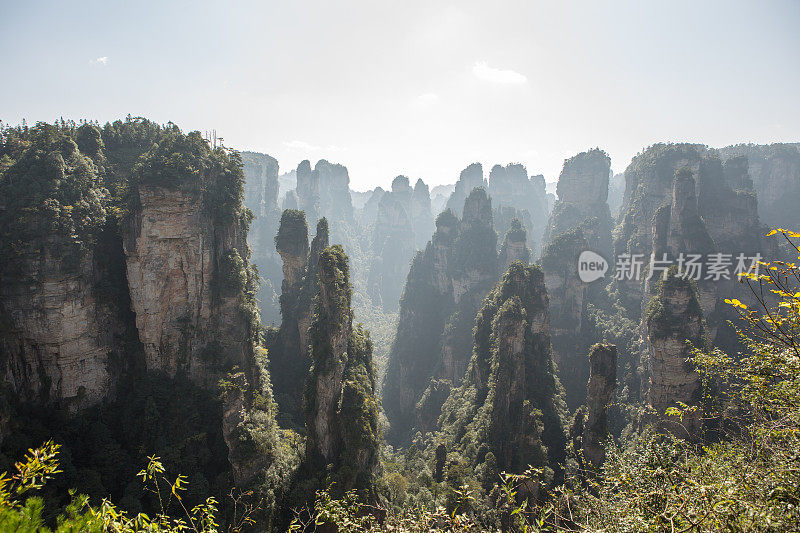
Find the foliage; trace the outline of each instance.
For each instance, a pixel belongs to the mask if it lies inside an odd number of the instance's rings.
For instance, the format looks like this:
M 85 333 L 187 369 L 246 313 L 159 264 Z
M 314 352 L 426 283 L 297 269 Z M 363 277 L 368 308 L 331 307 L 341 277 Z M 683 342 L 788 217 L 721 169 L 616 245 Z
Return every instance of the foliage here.
M 280 252 L 287 253 L 293 255 L 306 255 L 308 252 L 308 226 L 306 220 L 305 212 L 292 209 L 287 209 L 282 213 L 279 229 L 275 239 L 276 248 Z
M 152 495 L 158 502 L 158 510 L 153 516 L 143 513 L 131 515 L 104 499 L 98 506 L 90 506 L 88 497 L 69 490 L 70 502 L 55 521 L 55 533 L 82 532 L 136 532 L 140 531 L 172 533 L 187 531 L 198 533 L 216 533 L 222 530 L 217 520 L 218 504 L 215 498 L 209 497 L 197 505 L 188 508 L 184 503 L 183 494 L 187 489 L 186 476 L 178 475 L 173 482 L 166 475 L 166 470 L 158 457 L 150 456 L 146 467 L 136 475 L 142 480 L 144 490 Z M 40 489 L 56 474 L 60 472 L 57 457 L 61 447 L 50 440 L 38 448 L 29 450 L 23 462 L 15 463 L 15 474 L 0 474 L 0 530 L 24 533 L 44 533 L 52 530 L 45 524 L 43 499 L 28 494 Z M 242 502 L 242 497 L 230 495 L 239 508 L 226 531 L 237 532 L 255 523 L 252 516 L 256 508 Z M 170 516 L 169 509 L 176 509 L 179 516 Z
M 76 131 L 74 123 L 38 124 L 32 128 L 5 129 L 0 132 L 0 155 L 5 161 L 0 170 L 0 194 L 5 208 L 0 211 L 0 252 L 6 258 L 4 268 L 22 267 L 22 262 L 14 260 L 27 251 L 37 253 L 36 244 L 46 240 L 51 240 L 50 252 L 65 258 L 63 265 L 70 264 L 65 256 L 81 255 L 92 245 L 105 222 L 108 205 L 108 192 L 103 186 L 97 166 L 91 158 L 81 153 L 75 141 Z

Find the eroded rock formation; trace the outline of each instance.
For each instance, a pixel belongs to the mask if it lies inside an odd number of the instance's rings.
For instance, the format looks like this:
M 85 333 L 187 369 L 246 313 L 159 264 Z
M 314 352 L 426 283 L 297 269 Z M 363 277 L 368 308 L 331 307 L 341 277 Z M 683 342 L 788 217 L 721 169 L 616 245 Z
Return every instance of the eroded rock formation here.
M 585 398 L 585 389 L 589 372 L 589 364 L 585 357 L 590 341 L 585 333 L 586 327 L 584 318 L 587 301 L 588 284 L 584 283 L 578 276 L 578 261 L 581 253 L 589 248 L 588 243 L 581 229 L 574 229 L 560 234 L 545 247 L 540 262 L 543 269 L 550 303 L 550 331 L 553 347 L 553 356 L 558 368 L 560 378 L 566 392 L 566 402 L 573 411 L 582 404 Z
M 393 180 L 391 192 L 383 194 L 379 202 L 373 233 L 372 242 L 373 261 L 370 266 L 369 279 L 370 292 L 374 301 L 380 304 L 387 310 L 396 310 L 402 291 L 402 285 L 408 273 L 410 261 L 416 249 L 412 205 L 412 190 L 406 176 L 398 176 Z
M 317 475 L 333 473 L 337 484 L 334 490 L 339 494 L 354 487 L 371 495 L 377 470 L 380 433 L 372 356 L 372 345 L 367 332 L 353 325 L 348 259 L 339 245 L 323 249 L 319 256 L 319 293 L 310 330 L 311 356 L 313 363 L 308 377 L 304 398 L 307 431 L 306 458 L 307 464 Z
M 424 251 L 414 258 L 404 289 L 396 338 L 391 350 L 384 386 L 384 406 L 391 424 L 390 439 L 406 440 L 415 419 L 415 408 L 432 378 L 456 384 L 462 379 L 471 353 L 470 333 L 475 316 L 485 296 L 497 279 L 496 234 L 493 227 L 491 201 L 483 188 L 475 188 L 464 203 L 464 217 L 461 221 L 449 210 L 440 214 L 436 221 L 437 229 Z M 434 412 L 435 408 L 426 403 L 426 412 Z
M 551 475 L 560 470 L 566 438 L 564 418 L 565 412 L 561 387 L 556 375 L 550 350 L 548 300 L 543 273 L 539 267 L 515 262 L 487 297 L 475 321 L 474 354 L 462 386 L 454 390 L 444 405 L 440 421 L 447 448 L 460 450 L 468 461 L 481 470 L 487 469 L 482 465 L 492 455 L 492 468 L 498 471 L 522 472 L 529 466 L 548 467 Z M 488 450 L 479 453 L 475 440 L 479 435 L 486 439 Z
M 128 119 L 105 125 L 102 132 L 90 122 L 79 127 L 66 122 L 3 133 L 24 139 L 0 175 L 3 255 L 14 260 L 3 267 L 0 291 L 4 377 L 14 390 L 13 404 L 65 407 L 72 412 L 99 403 L 106 417 L 142 415 L 138 408 L 148 404 L 147 423 L 154 426 L 171 421 L 171 413 L 162 413 L 146 394 L 159 396 L 174 389 L 190 393 L 181 403 L 182 413 L 211 417 L 198 424 L 189 422 L 176 431 L 203 426 L 216 442 L 183 443 L 189 455 L 206 446 L 218 452 L 226 447 L 233 480 L 242 487 L 267 472 L 279 452 L 265 353 L 255 346 L 260 325 L 255 304 L 255 274 L 250 265 L 246 236 L 249 217 L 243 206 L 243 174 L 238 156 L 209 147 L 198 132 L 184 134 L 176 126 L 161 127 L 143 119 Z M 106 432 L 104 438 L 124 455 L 148 444 L 141 420 L 127 420 L 136 436 L 115 441 Z M 16 172 L 23 169 L 36 188 L 24 195 L 15 194 Z M 201 460 L 211 476 L 226 468 Z M 101 425 L 94 409 L 79 414 Z M 220 390 L 221 383 L 235 383 L 236 394 Z M 258 432 L 258 447 L 241 445 Z M 14 420 L 16 431 L 36 421 Z M 172 434 L 158 434 L 163 443 L 171 443 Z
M 455 189 L 448 198 L 445 209 L 448 209 L 457 216 L 462 216 L 464 203 L 467 197 L 474 188 L 479 187 L 487 188 L 487 184 L 483 176 L 483 169 L 481 163 L 472 163 L 461 172 L 458 180 L 455 185 Z
M 499 271 L 503 272 L 507 270 L 510 264 L 516 261 L 520 261 L 524 264 L 529 264 L 531 253 L 527 245 L 527 233 L 519 219 L 513 218 L 509 230 L 505 233 L 501 247 L 499 257 Z
M 329 234 L 327 220 L 323 218 L 318 221 L 315 235 L 309 249 L 307 224 L 304 211 L 288 210 L 282 214 L 280 227 L 275 240 L 276 248 L 283 260 L 284 276 L 280 298 L 282 321 L 279 329 L 268 340 L 275 396 L 280 409 L 280 421 L 287 425 L 302 426 L 302 390 L 299 384 L 304 382 L 311 363 L 308 352 L 309 342 L 308 332 L 313 314 L 313 299 L 318 291 L 318 255 L 329 244 Z
M 598 472 L 605 459 L 605 443 L 609 435 L 609 424 L 608 420 L 610 407 L 616 390 L 617 354 L 616 346 L 608 344 L 595 344 L 589 354 L 590 371 L 586 397 L 587 414 L 582 434 L 582 443 L 583 457 Z
M 532 250 L 537 254 L 541 248 L 542 235 L 547 221 L 548 211 L 544 179 L 542 175 L 528 177 L 527 169 L 522 165 L 515 162 L 506 166 L 496 165 L 491 169 L 488 184 L 488 190 L 496 210 L 513 209 L 517 211 L 513 216 L 518 218 L 524 225 L 528 233 L 528 241 Z M 496 215 L 499 234 L 503 235 L 509 228 L 501 223 L 502 217 Z
M 702 310 L 696 284 L 691 280 L 683 277 L 672 267 L 665 280 L 659 280 L 657 292 L 648 305 L 644 319 L 647 333 L 649 386 L 647 401 L 653 407 L 663 426 L 675 433 L 683 436 L 696 434 L 700 426 L 700 414 L 696 411 L 685 415 L 682 421 L 664 414 L 669 407 L 678 407 L 678 402 L 691 406 L 698 406 L 700 398 L 700 376 L 688 360 L 691 354 L 691 347 L 686 341 L 699 348 L 706 346 L 707 338 Z
M 244 205 L 254 214 L 254 220 L 251 222 L 247 240 L 252 254 L 252 262 L 257 268 L 262 280 L 257 297 L 260 305 L 262 320 L 266 323 L 278 323 L 280 319 L 278 301 L 278 294 L 281 281 L 281 259 L 274 247 L 274 237 L 277 232 L 281 214 L 278 204 L 279 190 L 278 172 L 279 168 L 277 160 L 267 155 L 253 152 L 243 152 L 242 156 L 245 185 Z
M 771 227 L 793 228 L 800 227 L 800 218 L 797 207 L 800 197 L 800 143 L 777 143 L 769 145 L 738 145 L 726 147 L 719 150 L 721 158 L 727 162 L 734 157 L 746 157 L 749 175 L 752 180 L 759 204 L 758 213 L 760 220 Z M 749 190 L 748 186 L 734 187 L 734 189 Z
M 607 202 L 609 189 L 610 159 L 606 153 L 598 148 L 579 154 L 565 161 L 557 186 L 558 199 L 551 213 L 544 239 L 548 242 L 564 232 L 580 227 L 591 249 L 607 258 L 611 256 L 611 239 L 612 221 L 609 207 Z

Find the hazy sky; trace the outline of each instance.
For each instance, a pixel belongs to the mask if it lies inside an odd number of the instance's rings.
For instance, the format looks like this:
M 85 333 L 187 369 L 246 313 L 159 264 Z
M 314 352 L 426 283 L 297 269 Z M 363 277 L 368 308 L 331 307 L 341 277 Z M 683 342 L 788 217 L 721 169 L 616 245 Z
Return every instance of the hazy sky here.
M 466 164 L 523 162 L 531 173 L 544 173 L 547 181 L 555 181 L 565 158 L 597 145 L 610 154 L 614 171 L 622 171 L 636 152 L 657 141 L 693 141 L 719 146 L 740 142 L 799 141 L 800 133 L 800 1 L 541 2 L 331 1 L 312 2 L 148 1 L 49 2 L 0 0 L 0 119 L 7 122 L 89 118 L 104 122 L 132 114 L 162 122 L 173 121 L 186 131 L 215 129 L 228 146 L 270 153 L 285 172 L 302 160 L 324 158 L 347 165 L 354 189 L 387 186 L 398 173 L 434 184 L 453 183 Z

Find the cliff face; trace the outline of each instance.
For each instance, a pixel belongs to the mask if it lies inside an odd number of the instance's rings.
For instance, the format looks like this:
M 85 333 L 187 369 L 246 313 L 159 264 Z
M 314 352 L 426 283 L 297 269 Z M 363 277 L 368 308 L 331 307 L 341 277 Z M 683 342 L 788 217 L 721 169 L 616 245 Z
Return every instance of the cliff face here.
M 245 179 L 245 188 L 244 203 L 254 215 L 248 234 L 247 241 L 252 253 L 252 262 L 257 268 L 262 279 L 258 294 L 262 319 L 266 323 L 279 323 L 278 291 L 281 281 L 281 259 L 274 247 L 274 237 L 277 232 L 281 214 L 278 204 L 279 192 L 278 174 L 279 170 L 278 162 L 273 158 L 265 154 L 250 152 L 243 152 L 242 156 Z
M 436 374 L 437 378 L 449 380 L 452 384 L 458 384 L 464 375 L 471 353 L 470 334 L 475 316 L 482 304 L 483 299 L 498 278 L 498 262 L 496 250 L 497 236 L 494 229 L 491 200 L 483 188 L 475 188 L 465 201 L 459 235 L 454 244 L 453 256 L 448 262 L 452 288 L 452 296 L 455 306 L 446 324 L 442 344 L 441 364 Z
M 540 267 L 515 262 L 487 297 L 475 321 L 474 346 L 473 356 L 462 386 L 454 390 L 444 405 L 440 422 L 444 438 L 449 449 L 459 449 L 475 467 L 488 460 L 488 453 L 479 454 L 480 439 L 484 438 L 498 471 L 521 472 L 529 466 L 551 468 L 550 474 L 560 469 L 566 437 L 564 420 L 565 408 L 560 384 L 556 375 L 550 351 L 548 299 Z
M 581 227 L 591 249 L 607 258 L 611 256 L 611 230 L 613 225 L 607 200 L 609 187 L 610 159 L 606 153 L 598 148 L 579 154 L 565 161 L 557 186 L 558 199 L 550 216 L 544 238 L 545 244 L 567 230 Z
M 312 172 L 311 165 L 308 160 L 304 160 L 298 164 L 296 171 L 297 184 L 296 191 L 298 209 L 305 212 L 307 217 L 313 220 L 319 216 L 320 210 L 320 191 L 319 174 Z
M 491 202 L 484 189 L 473 190 L 464 203 L 464 217 L 461 221 L 450 211 L 443 212 L 436 220 L 437 229 L 424 251 L 413 259 L 401 301 L 397 333 L 391 350 L 383 389 L 385 409 L 391 424 L 390 438 L 397 442 L 407 439 L 415 418 L 415 407 L 432 378 L 458 384 L 463 377 L 471 351 L 470 333 L 474 319 L 483 299 L 497 278 L 496 234 L 493 227 Z M 424 410 L 432 414 L 437 409 L 428 403 Z M 430 399 L 442 396 L 429 394 Z
M 700 390 L 700 381 L 698 373 L 687 360 L 692 353 L 685 341 L 689 341 L 696 347 L 706 346 L 707 339 L 702 311 L 696 286 L 691 280 L 680 277 L 676 270 L 671 269 L 666 279 L 659 281 L 657 294 L 650 300 L 645 317 L 648 352 L 649 389 L 647 393 L 647 402 L 654 408 L 664 427 L 680 435 L 695 434 L 700 428 L 699 413 L 689 413 L 680 424 L 676 419 L 666 419 L 665 410 L 670 407 L 676 407 L 678 401 L 690 405 L 698 405 Z
M 244 178 L 238 156 L 207 145 L 198 132 L 183 134 L 176 126 L 162 128 L 141 118 L 107 124 L 101 132 L 94 125 L 41 125 L 12 134 L 29 140 L 0 174 L 3 202 L 0 212 L 4 256 L 15 250 L 14 261 L 4 265 L 0 286 L 0 315 L 2 319 L 2 361 L 4 378 L 16 390 L 15 403 L 66 407 L 73 412 L 97 403 L 110 418 L 127 413 L 130 434 L 113 441 L 111 430 L 103 437 L 133 458 L 149 439 L 172 443 L 173 433 L 149 433 L 174 415 L 151 408 L 143 421 L 139 408 L 170 390 L 189 391 L 180 408 L 190 417 L 205 414 L 203 438 L 184 447 L 187 455 L 226 446 L 233 480 L 243 486 L 267 472 L 273 462 L 277 437 L 265 354 L 255 346 L 259 325 L 255 301 L 255 278 L 245 240 L 250 216 L 242 204 Z M 30 183 L 38 183 L 32 194 L 16 195 L 16 168 L 25 169 Z M 76 419 L 104 426 L 96 410 L 86 410 Z M 236 394 L 220 393 L 219 383 L 227 379 L 238 384 Z M 227 469 L 217 463 L 200 460 L 211 476 Z M 66 448 L 78 452 L 85 443 L 65 441 Z M 106 214 L 113 210 L 127 212 L 122 221 Z M 29 420 L 15 420 L 15 427 L 22 432 Z M 247 446 L 257 431 L 259 446 Z M 175 430 L 178 435 L 194 422 L 188 422 Z M 95 472 L 105 467 L 91 464 L 85 467 Z M 88 151 L 81 155 L 75 140 Z
M 331 163 L 324 159 L 317 162 L 314 168 L 312 182 L 319 185 L 319 198 L 320 216 L 334 222 L 334 228 L 340 222 L 352 223 L 354 219 L 352 200 L 349 187 L 349 175 L 346 167 L 342 165 Z
M 386 192 L 383 188 L 379 186 L 374 189 L 364 205 L 361 214 L 361 222 L 363 227 L 373 226 L 378 215 L 379 204 Z
M 796 207 L 800 198 L 800 145 L 796 143 L 778 143 L 769 145 L 737 145 L 719 149 L 720 157 L 725 161 L 738 157 L 746 157 L 748 170 L 757 194 L 759 206 L 758 213 L 760 220 L 771 227 L 782 227 L 787 228 L 800 227 L 800 216 Z M 734 187 L 734 189 L 747 189 L 747 187 Z
M 733 189 L 730 180 L 745 185 L 749 180 L 739 172 L 737 179 L 732 177 L 736 172 L 732 167 L 726 172 L 717 152 L 701 145 L 683 144 L 668 145 L 660 144 L 651 147 L 634 159 L 626 171 L 626 192 L 618 226 L 615 232 L 614 252 L 617 257 L 624 253 L 641 254 L 648 262 L 654 246 L 676 253 L 685 252 L 704 254 L 715 252 L 752 255 L 761 249 L 760 228 L 755 197 L 751 191 Z M 638 316 L 643 300 L 641 281 L 626 280 L 616 282 L 623 304 L 634 316 Z M 709 314 L 709 319 L 715 324 L 719 321 L 711 315 L 714 307 L 710 296 L 701 294 L 703 307 Z M 694 179 L 693 187 L 683 178 L 676 183 L 676 173 L 678 169 Z M 669 207 L 671 215 L 664 212 Z M 661 235 L 655 235 L 661 227 Z
M 319 293 L 310 330 L 312 366 L 307 381 L 304 398 L 307 431 L 306 462 L 310 469 L 318 475 L 332 471 L 337 483 L 335 490 L 338 494 L 355 487 L 371 495 L 378 466 L 378 452 L 380 436 L 371 343 L 368 333 L 352 325 L 353 318 L 348 260 L 341 247 L 337 245 L 324 249 L 319 255 Z
M 115 301 L 116 291 L 101 293 L 97 288 L 105 277 L 103 262 L 94 261 L 95 251 L 79 253 L 76 264 L 65 268 L 62 250 L 73 246 L 54 236 L 41 243 L 38 250 L 28 245 L 16 260 L 26 273 L 21 276 L 7 276 L 0 286 L 0 314 L 4 320 L 2 342 L 3 376 L 20 401 L 27 403 L 51 403 L 65 407 L 73 411 L 91 406 L 112 395 L 120 374 L 134 360 L 126 361 L 118 339 L 125 331 L 130 318 L 125 307 L 126 300 Z
M 119 238 L 110 230 L 111 220 L 107 223 L 108 191 L 98 185 L 103 144 L 96 129 L 90 128 L 95 135 L 94 149 L 86 155 L 66 132 L 43 124 L 44 132 L 30 143 L 29 149 L 4 154 L 13 161 L 0 176 L 0 236 L 0 252 L 4 259 L 0 269 L 0 371 L 18 402 L 57 405 L 74 411 L 95 404 L 114 393 L 118 377 L 134 359 L 126 360 L 118 340 L 130 323 L 125 290 L 111 285 L 124 277 Z
M 237 294 L 228 297 L 223 286 L 228 273 L 222 269 L 243 269 L 243 261 L 248 255 L 244 229 L 232 224 L 227 227 L 220 226 L 208 215 L 199 191 L 183 188 L 168 188 L 140 184 L 136 191 L 139 206 L 132 214 L 123 238 L 132 308 L 136 316 L 137 331 L 144 348 L 147 370 L 162 371 L 173 377 L 179 371 L 188 373 L 194 381 L 211 387 L 213 375 L 209 370 L 213 364 L 243 365 L 251 333 L 239 315 Z
M 423 249 L 435 230 L 429 187 L 419 178 L 415 184 L 411 199 L 411 217 L 414 224 L 415 249 Z

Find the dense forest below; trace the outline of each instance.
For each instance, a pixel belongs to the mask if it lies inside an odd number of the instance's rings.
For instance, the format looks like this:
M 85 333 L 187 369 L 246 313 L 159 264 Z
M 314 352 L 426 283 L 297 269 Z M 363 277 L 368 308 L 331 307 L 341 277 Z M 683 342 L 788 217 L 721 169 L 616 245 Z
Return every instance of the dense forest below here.
M 611 157 L 597 147 L 565 159 L 555 195 L 546 193 L 545 178 L 516 163 L 466 166 L 452 186 L 438 187 L 397 175 L 388 190 L 352 191 L 347 166 L 321 159 L 282 173 L 278 161 L 267 154 L 231 150 L 178 127 L 130 117 L 102 125 L 92 121 L 24 124 L 0 130 L 0 473 L 0 531 L 792 531 L 800 529 L 800 278 L 800 210 L 800 144 L 712 146 L 659 142 L 640 151 L 622 174 L 613 174 Z

